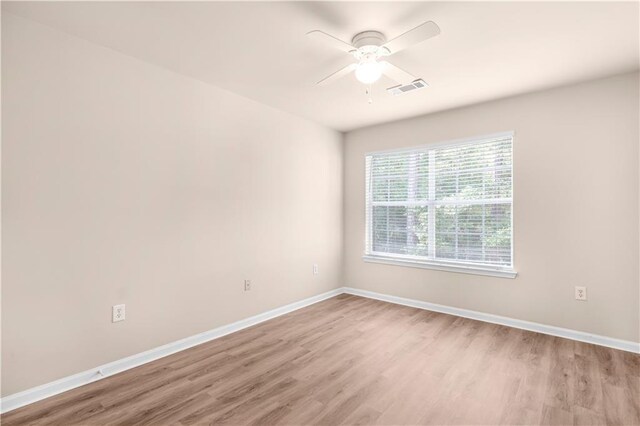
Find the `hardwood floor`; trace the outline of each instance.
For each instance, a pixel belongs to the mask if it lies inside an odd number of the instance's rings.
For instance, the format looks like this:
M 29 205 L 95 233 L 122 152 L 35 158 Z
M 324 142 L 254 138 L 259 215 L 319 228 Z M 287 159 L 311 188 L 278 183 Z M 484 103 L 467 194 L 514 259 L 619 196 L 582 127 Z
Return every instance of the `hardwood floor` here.
M 437 425 L 498 424 L 627 425 L 640 424 L 640 355 L 487 323 L 346 295 L 341 295 L 250 328 L 3 415 L 2 425 L 40 424 L 81 425 L 246 424 L 358 424 L 422 424 Z

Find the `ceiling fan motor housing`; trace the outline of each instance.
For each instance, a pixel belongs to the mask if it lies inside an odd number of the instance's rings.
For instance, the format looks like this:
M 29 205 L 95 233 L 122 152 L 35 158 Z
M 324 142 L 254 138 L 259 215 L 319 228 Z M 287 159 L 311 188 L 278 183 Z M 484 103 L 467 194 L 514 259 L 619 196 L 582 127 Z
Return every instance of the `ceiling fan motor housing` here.
M 386 37 L 381 32 L 369 30 L 371 31 L 367 31 L 361 32 L 355 35 L 352 40 L 352 45 L 358 49 L 352 53 L 359 60 L 369 56 L 373 56 L 377 57 L 386 56 L 390 53 L 388 49 L 382 46 L 386 41 Z

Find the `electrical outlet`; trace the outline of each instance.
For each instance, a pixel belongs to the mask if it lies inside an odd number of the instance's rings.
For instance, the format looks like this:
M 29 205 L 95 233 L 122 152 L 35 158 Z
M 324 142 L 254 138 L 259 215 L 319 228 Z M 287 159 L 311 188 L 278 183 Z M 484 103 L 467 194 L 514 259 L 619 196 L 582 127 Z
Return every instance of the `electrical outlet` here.
M 244 283 L 244 291 L 250 291 L 251 289 L 251 280 L 245 280 Z
M 112 322 L 117 322 L 126 320 L 125 319 L 125 304 L 119 304 L 121 305 L 116 305 L 112 306 Z
M 313 274 L 318 276 L 319 272 L 318 264 L 313 264 Z
M 575 299 L 577 300 L 586 301 L 587 299 L 587 291 L 586 287 L 582 286 L 576 286 L 575 289 Z

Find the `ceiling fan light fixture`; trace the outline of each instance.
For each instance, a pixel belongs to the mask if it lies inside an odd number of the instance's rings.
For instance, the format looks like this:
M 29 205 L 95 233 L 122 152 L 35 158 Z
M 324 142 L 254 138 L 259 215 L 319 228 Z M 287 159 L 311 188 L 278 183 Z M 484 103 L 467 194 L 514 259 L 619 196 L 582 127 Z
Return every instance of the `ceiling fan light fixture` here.
M 381 77 L 382 73 L 382 64 L 374 60 L 370 60 L 366 61 L 361 61 L 358 65 L 355 71 L 355 76 L 357 80 L 364 84 L 373 84 Z
M 416 80 L 415 76 L 386 61 L 386 57 L 438 35 L 441 29 L 432 21 L 427 21 L 408 31 L 388 41 L 385 35 L 379 31 L 369 30 L 358 33 L 352 38 L 351 43 L 345 42 L 338 38 L 319 30 L 313 30 L 307 33 L 308 37 L 318 40 L 352 56 L 358 62 L 353 62 L 317 82 L 318 85 L 325 85 L 334 81 L 355 71 L 355 76 L 358 81 L 366 85 L 370 85 L 378 81 L 383 74 L 398 83 L 400 87 Z

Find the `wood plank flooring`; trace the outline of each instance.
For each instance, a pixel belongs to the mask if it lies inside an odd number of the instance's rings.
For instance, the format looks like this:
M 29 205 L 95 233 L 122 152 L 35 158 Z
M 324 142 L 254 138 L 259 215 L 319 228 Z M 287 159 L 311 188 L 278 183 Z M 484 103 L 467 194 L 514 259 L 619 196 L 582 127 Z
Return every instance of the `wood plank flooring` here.
M 207 424 L 374 425 L 464 425 L 479 424 L 532 425 L 640 425 L 640 355 L 477 321 L 346 295 L 341 295 L 250 328 L 3 415 L 1 425 L 46 424 L 73 425 L 194 425 Z

